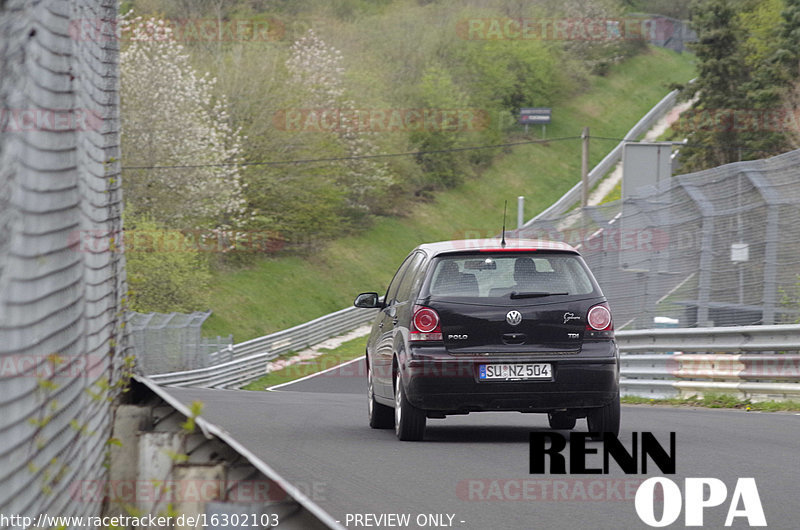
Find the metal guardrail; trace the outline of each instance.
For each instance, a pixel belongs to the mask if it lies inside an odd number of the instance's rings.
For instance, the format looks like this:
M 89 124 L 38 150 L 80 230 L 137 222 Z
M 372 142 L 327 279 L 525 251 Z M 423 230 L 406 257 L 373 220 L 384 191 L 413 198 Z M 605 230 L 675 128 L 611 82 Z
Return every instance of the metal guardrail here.
M 699 328 L 665 328 L 617 332 L 617 341 L 621 351 L 621 386 L 623 394 L 657 398 L 681 396 L 688 397 L 710 392 L 731 393 L 756 400 L 771 399 L 800 399 L 800 354 L 780 353 L 800 351 L 800 325 L 787 325 Z
M 350 307 L 324 316 L 298 326 L 232 346 L 231 361 L 200 369 L 151 375 L 147 377 L 161 385 L 174 386 L 191 386 L 209 388 L 234 388 L 265 375 L 267 363 L 284 354 L 300 350 L 319 343 L 326 339 L 352 330 L 371 321 L 375 317 L 376 310 Z
M 702 328 L 663 328 L 643 330 L 618 331 L 616 335 L 620 349 L 627 352 L 642 351 L 692 351 L 696 352 L 711 351 L 737 352 L 775 350 L 800 350 L 800 325 L 796 324 L 783 325 Z
M 658 103 L 628 131 L 623 140 L 596 165 L 588 174 L 589 188 L 593 187 L 601 179 L 621 160 L 624 142 L 633 141 L 644 134 L 677 103 L 678 90 L 673 90 Z M 559 199 L 546 209 L 524 224 L 523 228 L 531 225 L 538 220 L 559 216 L 565 213 L 581 199 L 581 182 L 578 182 Z

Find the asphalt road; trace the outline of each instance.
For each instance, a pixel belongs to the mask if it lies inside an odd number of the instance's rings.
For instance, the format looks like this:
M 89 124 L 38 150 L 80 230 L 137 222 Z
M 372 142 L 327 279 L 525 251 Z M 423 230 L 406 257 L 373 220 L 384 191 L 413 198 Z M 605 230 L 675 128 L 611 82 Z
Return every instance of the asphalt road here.
M 536 528 L 593 529 L 650 528 L 637 517 L 633 499 L 639 483 L 649 476 L 664 475 L 651 463 L 647 475 L 625 475 L 612 460 L 609 475 L 529 475 L 529 431 L 549 431 L 544 414 L 483 413 L 429 420 L 424 442 L 398 442 L 392 430 L 372 430 L 367 426 L 364 376 L 357 363 L 269 392 L 186 389 L 167 389 L 183 402 L 203 401 L 203 417 L 220 426 L 302 490 L 347 528 L 404 528 L 513 529 Z M 676 431 L 677 474 L 667 476 L 682 488 L 684 477 L 714 477 L 724 481 L 729 494 L 723 505 L 705 510 L 704 528 L 723 528 L 733 490 L 739 477 L 755 477 L 769 528 L 800 529 L 800 415 L 787 413 L 759 413 L 717 409 L 623 406 L 620 438 L 630 450 L 632 432 L 650 431 L 668 449 L 669 431 Z M 366 518 L 366 514 L 409 514 L 408 527 L 400 520 Z M 600 448 L 600 454 L 586 456 L 589 467 L 602 467 L 602 445 L 593 441 L 588 446 Z M 744 518 L 737 518 L 732 528 L 749 528 Z M 575 430 L 586 431 L 586 420 L 579 420 Z M 683 514 L 670 528 L 684 527 Z M 657 502 L 655 514 L 660 517 L 662 508 Z

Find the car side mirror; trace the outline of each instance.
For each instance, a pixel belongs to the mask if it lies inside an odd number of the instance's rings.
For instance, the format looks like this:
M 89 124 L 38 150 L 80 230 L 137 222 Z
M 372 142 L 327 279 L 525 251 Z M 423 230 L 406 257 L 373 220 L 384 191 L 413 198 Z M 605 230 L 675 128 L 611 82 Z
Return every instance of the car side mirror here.
M 354 302 L 354 306 L 361 308 L 380 308 L 384 307 L 383 303 L 380 300 L 378 293 L 374 292 L 365 292 L 367 293 L 362 293 L 357 296 Z

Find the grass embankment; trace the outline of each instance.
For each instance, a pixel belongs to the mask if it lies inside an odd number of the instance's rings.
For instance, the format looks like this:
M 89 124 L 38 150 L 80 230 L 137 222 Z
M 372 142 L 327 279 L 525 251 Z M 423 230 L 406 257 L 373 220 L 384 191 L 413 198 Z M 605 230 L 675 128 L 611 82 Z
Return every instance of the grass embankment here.
M 347 306 L 358 292 L 385 289 L 397 266 L 409 251 L 423 242 L 471 237 L 489 237 L 500 232 L 503 202 L 509 200 L 509 226 L 514 226 L 516 196 L 526 196 L 526 218 L 530 218 L 551 204 L 580 179 L 580 139 L 539 145 L 524 145 L 505 150 L 480 178 L 470 180 L 455 189 L 437 194 L 435 200 L 413 205 L 405 218 L 378 218 L 364 232 L 328 243 L 310 255 L 264 258 L 246 269 L 219 271 L 213 280 L 211 297 L 213 314 L 204 326 L 204 333 L 210 335 L 234 333 L 235 343 L 293 326 Z M 594 78 L 591 87 L 581 95 L 555 106 L 547 130 L 547 138 L 579 136 L 584 126 L 589 126 L 593 136 L 620 138 L 656 103 L 668 92 L 670 83 L 687 81 L 694 76 L 693 56 L 660 49 L 653 49 L 612 68 L 607 76 Z M 615 141 L 594 139 L 590 147 L 591 165 L 598 163 L 615 145 Z M 542 133 L 534 126 L 530 139 Z
M 324 350 L 328 352 L 313 359 L 292 365 L 266 375 L 254 381 L 243 387 L 244 390 L 264 390 L 268 387 L 295 380 L 330 368 L 364 355 L 364 349 L 365 337 L 360 337 L 344 343 L 334 349 Z
M 718 393 L 709 393 L 700 397 L 655 399 L 631 396 L 623 397 L 621 403 L 626 404 L 663 405 L 685 407 L 730 408 L 766 412 L 795 411 L 800 411 L 800 402 L 794 401 L 770 401 L 754 402 L 731 395 Z

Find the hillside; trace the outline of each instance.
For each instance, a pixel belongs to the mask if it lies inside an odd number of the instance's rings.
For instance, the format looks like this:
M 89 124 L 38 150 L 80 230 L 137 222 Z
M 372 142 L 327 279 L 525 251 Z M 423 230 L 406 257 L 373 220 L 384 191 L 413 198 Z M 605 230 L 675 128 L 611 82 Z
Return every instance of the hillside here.
M 411 202 L 404 217 L 378 217 L 366 231 L 314 247 L 308 254 L 262 258 L 247 267 L 218 270 L 212 279 L 211 296 L 213 314 L 204 327 L 204 335 L 233 334 L 236 343 L 298 324 L 349 305 L 357 292 L 384 289 L 402 258 L 418 244 L 443 239 L 490 236 L 499 232 L 504 199 L 509 201 L 511 225 L 515 216 L 515 200 L 518 195 L 526 196 L 526 219 L 544 209 L 578 181 L 580 169 L 580 140 L 508 147 L 479 178 L 468 179 L 452 189 L 436 193 L 433 200 Z M 590 87 L 580 95 L 553 106 L 553 120 L 546 130 L 548 139 L 579 136 L 583 126 L 588 126 L 595 137 L 619 138 L 667 92 L 671 83 L 683 83 L 694 76 L 693 57 L 651 47 L 648 51 L 611 68 L 606 76 L 592 76 Z M 617 142 L 597 139 L 591 141 L 590 162 L 595 165 Z M 510 142 L 526 139 L 520 131 Z M 531 131 L 528 139 L 536 138 L 540 131 Z

